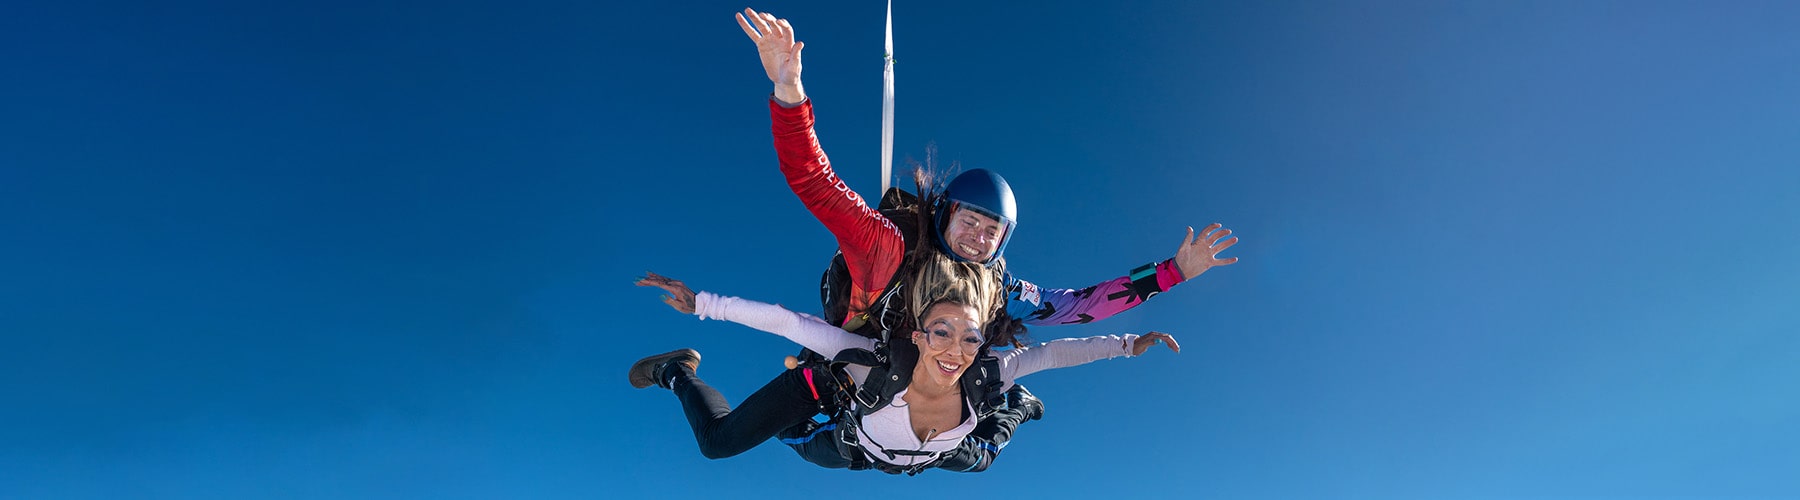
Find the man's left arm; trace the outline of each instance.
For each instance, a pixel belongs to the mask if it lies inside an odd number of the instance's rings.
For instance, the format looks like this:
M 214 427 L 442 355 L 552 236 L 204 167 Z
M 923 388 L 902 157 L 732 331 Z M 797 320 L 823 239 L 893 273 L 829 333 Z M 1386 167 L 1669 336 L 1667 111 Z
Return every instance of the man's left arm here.
M 1158 263 L 1149 263 L 1132 270 L 1129 274 L 1082 289 L 1045 289 L 1026 281 L 1009 278 L 1007 285 L 1009 297 L 1008 313 L 1014 317 L 1021 318 L 1029 325 L 1054 325 L 1087 323 L 1104 319 L 1139 305 L 1152 296 L 1167 291 L 1180 283 L 1197 277 L 1211 268 L 1236 263 L 1237 257 L 1220 259 L 1216 255 L 1238 242 L 1236 237 L 1224 238 L 1232 232 L 1215 223 L 1196 234 L 1193 228 L 1189 228 L 1174 257 Z

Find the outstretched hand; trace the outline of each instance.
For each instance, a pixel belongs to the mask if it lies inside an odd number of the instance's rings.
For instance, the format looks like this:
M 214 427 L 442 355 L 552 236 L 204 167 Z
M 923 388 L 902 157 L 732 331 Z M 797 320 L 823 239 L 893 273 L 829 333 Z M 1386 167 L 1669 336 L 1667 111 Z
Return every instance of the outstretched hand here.
M 1175 258 L 1176 264 L 1183 274 L 1183 280 L 1191 280 L 1213 267 L 1233 264 L 1239 260 L 1235 257 L 1221 259 L 1216 256 L 1237 242 L 1239 238 L 1233 237 L 1220 242 L 1220 239 L 1231 234 L 1231 230 L 1222 228 L 1222 224 L 1214 223 L 1203 229 L 1198 238 L 1192 226 L 1188 227 L 1188 233 L 1179 246 Z
M 1170 334 L 1152 331 L 1136 338 L 1131 347 L 1131 352 L 1132 356 L 1136 356 L 1141 355 L 1154 345 L 1160 343 L 1166 344 L 1172 351 L 1180 353 L 1180 346 Z
M 651 272 L 647 272 L 645 277 L 641 277 L 634 283 L 639 286 L 658 287 L 670 293 L 662 297 L 664 302 L 676 310 L 685 314 L 692 314 L 696 311 L 695 293 L 681 281 L 670 278 Z
M 751 9 L 747 9 L 735 17 L 746 35 L 756 44 L 762 64 L 768 77 L 775 86 L 775 96 L 786 104 L 798 104 L 806 99 L 801 82 L 801 53 L 805 43 L 796 41 L 793 29 L 787 20 L 777 18 L 769 13 L 759 13 Z

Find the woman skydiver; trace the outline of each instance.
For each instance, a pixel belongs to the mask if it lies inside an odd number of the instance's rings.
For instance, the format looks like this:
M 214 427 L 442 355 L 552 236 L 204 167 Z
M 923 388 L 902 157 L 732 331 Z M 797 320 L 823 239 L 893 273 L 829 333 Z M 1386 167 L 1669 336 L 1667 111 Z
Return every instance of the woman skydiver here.
M 945 461 L 977 426 L 983 409 L 976 390 L 995 381 L 1002 391 L 1027 374 L 1120 356 L 1137 356 L 1159 342 L 1179 353 L 1174 337 L 1158 332 L 1066 339 L 990 353 L 989 347 L 1011 341 L 1003 335 L 988 335 L 981 327 L 1003 300 L 995 274 L 977 264 L 953 261 L 932 251 L 918 267 L 908 309 L 924 313 L 906 318 L 905 328 L 912 333 L 903 342 L 917 348 L 910 360 L 896 351 L 888 366 L 859 363 L 805 366 L 787 370 L 732 409 L 721 394 L 696 376 L 700 353 L 688 348 L 642 359 L 632 366 L 628 378 L 639 388 L 654 384 L 671 390 L 679 397 L 703 455 L 714 459 L 737 455 L 786 429 L 807 424 L 820 411 L 840 416 L 826 438 L 790 444 L 809 461 L 827 467 L 876 468 L 892 473 L 914 473 Z M 792 312 L 775 305 L 691 290 L 684 283 L 651 273 L 637 284 L 667 290 L 664 302 L 679 311 L 706 319 L 724 319 L 783 336 L 813 351 L 843 359 L 883 350 L 877 340 L 847 332 L 812 316 Z M 996 359 L 996 373 L 970 369 L 990 354 Z M 878 385 L 887 397 L 869 401 L 867 384 Z

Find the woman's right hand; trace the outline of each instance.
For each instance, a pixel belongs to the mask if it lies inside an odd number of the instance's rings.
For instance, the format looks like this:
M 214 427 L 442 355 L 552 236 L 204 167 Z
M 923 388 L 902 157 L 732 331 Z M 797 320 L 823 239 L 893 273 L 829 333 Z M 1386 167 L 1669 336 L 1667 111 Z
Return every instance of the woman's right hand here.
M 663 297 L 663 301 L 676 310 L 685 314 L 694 314 L 696 308 L 695 293 L 681 281 L 670 278 L 651 272 L 646 272 L 647 276 L 639 278 L 635 284 L 639 286 L 648 286 L 661 288 L 670 294 Z
M 769 13 L 760 13 L 747 8 L 743 13 L 737 14 L 736 18 L 743 31 L 756 45 L 767 76 L 775 86 L 775 96 L 786 104 L 797 104 L 805 100 L 801 79 L 801 52 L 805 44 L 795 40 L 793 29 L 786 19 L 779 19 Z

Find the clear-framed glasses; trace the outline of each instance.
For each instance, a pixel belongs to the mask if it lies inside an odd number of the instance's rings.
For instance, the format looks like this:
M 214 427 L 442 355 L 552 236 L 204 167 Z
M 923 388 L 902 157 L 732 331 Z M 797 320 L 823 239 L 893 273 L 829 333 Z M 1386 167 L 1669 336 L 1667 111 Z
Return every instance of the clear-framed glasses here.
M 928 346 L 935 350 L 946 350 L 958 347 L 962 353 L 972 355 L 977 354 L 985 342 L 985 338 L 979 326 L 969 321 L 945 319 L 940 319 L 929 324 L 922 330 Z

